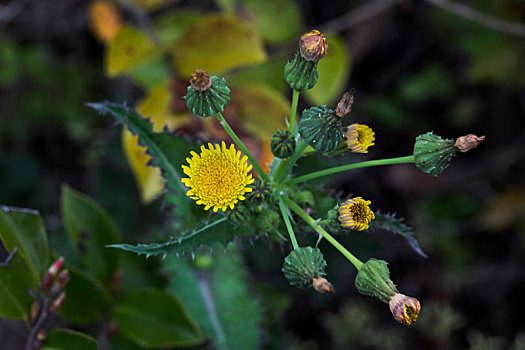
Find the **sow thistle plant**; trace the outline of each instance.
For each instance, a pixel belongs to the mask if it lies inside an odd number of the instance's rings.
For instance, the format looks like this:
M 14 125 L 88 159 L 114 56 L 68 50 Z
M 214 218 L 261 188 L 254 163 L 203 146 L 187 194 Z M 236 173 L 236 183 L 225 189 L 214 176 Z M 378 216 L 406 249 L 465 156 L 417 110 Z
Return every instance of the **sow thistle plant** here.
M 361 231 L 374 227 L 389 230 L 404 237 L 418 254 L 425 256 L 409 228 L 393 215 L 371 210 L 371 200 L 357 196 L 342 201 L 308 184 L 310 180 L 359 168 L 390 164 L 413 163 L 428 175 L 437 176 L 448 166 L 450 160 L 459 151 L 464 152 L 476 147 L 484 138 L 470 135 L 454 140 L 444 139 L 430 132 L 417 137 L 412 155 L 387 159 L 371 160 L 323 169 L 295 177 L 293 169 L 300 157 L 317 152 L 329 156 L 351 153 L 365 154 L 375 144 L 375 134 L 369 126 L 350 122 L 349 114 L 355 99 L 355 90 L 345 93 L 334 109 L 324 105 L 303 110 L 298 124 L 296 118 L 299 94 L 314 87 L 318 78 L 317 64 L 327 53 L 328 45 L 324 36 L 316 29 L 301 36 L 298 50 L 293 59 L 284 66 L 284 78 L 293 91 L 290 115 L 287 130 L 277 130 L 271 140 L 271 149 L 274 155 L 269 172 L 265 172 L 222 115 L 225 106 L 230 100 L 228 87 L 225 79 L 207 74 L 204 70 L 198 69 L 192 74 L 185 98 L 188 110 L 203 118 L 215 117 L 234 143 L 229 145 L 225 142 L 201 144 L 199 140 L 169 132 L 154 133 L 150 122 L 125 106 L 107 102 L 90 105 L 100 112 L 111 114 L 134 134 L 138 135 L 139 144 L 146 147 L 151 158 L 150 165 L 161 167 L 167 190 L 162 200 L 173 205 L 171 214 L 182 226 L 187 225 L 189 229 L 163 243 L 141 244 L 136 245 L 116 244 L 111 246 L 147 256 L 189 253 L 194 254 L 202 246 L 211 246 L 217 243 L 225 245 L 236 237 L 264 237 L 284 243 L 289 240 L 293 249 L 284 260 L 282 272 L 292 286 L 311 287 L 320 293 L 332 293 L 336 289 L 325 277 L 326 262 L 319 248 L 300 245 L 295 232 L 314 232 L 334 246 L 358 270 L 354 285 L 360 293 L 375 297 L 388 304 L 394 318 L 404 325 L 414 324 L 422 308 L 418 300 L 400 293 L 390 278 L 387 262 L 372 258 L 363 263 L 328 232 Z

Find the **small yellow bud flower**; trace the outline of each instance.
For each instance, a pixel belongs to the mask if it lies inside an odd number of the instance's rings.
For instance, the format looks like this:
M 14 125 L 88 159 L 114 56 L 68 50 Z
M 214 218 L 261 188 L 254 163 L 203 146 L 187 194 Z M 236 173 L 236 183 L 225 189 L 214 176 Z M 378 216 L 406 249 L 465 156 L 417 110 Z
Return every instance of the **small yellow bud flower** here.
M 317 30 L 313 30 L 301 36 L 299 45 L 301 54 L 304 59 L 308 61 L 318 61 L 326 55 L 328 47 L 327 41 L 323 34 Z
M 391 312 L 393 316 L 399 323 L 410 326 L 416 321 L 421 309 L 419 301 L 415 298 L 411 297 L 398 293 L 396 293 L 391 297 L 389 301 L 389 305 Z
M 361 124 L 353 124 L 348 126 L 345 134 L 347 147 L 351 152 L 358 153 L 368 153 L 368 148 L 374 145 L 375 137 L 374 138 L 375 133 L 373 131 L 369 126 Z
M 338 211 L 338 218 L 340 222 L 343 227 L 348 229 L 361 231 L 369 228 L 369 223 L 375 218 L 374 212 L 369 208 L 371 201 L 366 201 L 360 197 L 356 197 L 347 200 L 342 204 Z

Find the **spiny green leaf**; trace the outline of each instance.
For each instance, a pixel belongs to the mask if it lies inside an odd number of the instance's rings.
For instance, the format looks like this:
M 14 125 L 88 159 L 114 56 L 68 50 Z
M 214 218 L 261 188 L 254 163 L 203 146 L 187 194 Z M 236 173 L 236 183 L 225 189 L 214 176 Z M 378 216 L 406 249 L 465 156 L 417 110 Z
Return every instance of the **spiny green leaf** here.
M 401 218 L 397 218 L 394 213 L 390 213 L 384 214 L 379 211 L 375 212 L 375 218 L 370 224 L 370 228 L 378 228 L 386 230 L 399 235 L 406 239 L 406 240 L 410 246 L 416 253 L 425 258 L 428 256 L 422 251 L 417 240 L 413 236 L 414 234 L 412 228 L 402 222 L 404 220 Z
M 250 350 L 259 348 L 261 337 L 260 331 L 261 317 L 260 306 L 247 289 L 246 276 L 240 256 L 234 251 L 229 250 L 225 253 L 218 249 L 212 255 L 213 262 L 209 270 L 194 271 L 184 259 L 171 257 L 167 260 L 165 272 L 174 275 L 168 288 L 180 297 L 190 312 L 212 340 L 215 347 L 220 350 Z
M 95 350 L 98 348 L 95 339 L 90 336 L 80 332 L 67 329 L 53 329 L 47 337 L 43 346 L 41 349 L 44 350 L 65 350 L 69 349 L 82 350 Z
M 181 254 L 190 252 L 192 253 L 202 246 L 209 246 L 218 243 L 225 247 L 229 242 L 237 236 L 247 236 L 253 234 L 254 230 L 253 226 L 238 226 L 234 227 L 225 217 L 221 217 L 204 224 L 203 226 L 192 231 L 189 231 L 179 237 L 175 237 L 164 243 L 140 244 L 136 245 L 124 244 L 109 245 L 108 247 L 117 248 L 135 253 L 141 255 L 146 255 L 146 257 L 157 255 L 161 255 L 164 257 L 171 254 Z

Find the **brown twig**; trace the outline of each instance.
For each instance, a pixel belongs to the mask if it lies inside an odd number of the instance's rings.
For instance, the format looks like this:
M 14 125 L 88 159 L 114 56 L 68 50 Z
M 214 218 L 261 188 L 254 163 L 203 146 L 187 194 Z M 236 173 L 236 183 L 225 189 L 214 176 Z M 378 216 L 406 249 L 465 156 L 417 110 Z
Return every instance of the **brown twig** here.
M 494 30 L 504 33 L 519 36 L 525 36 L 525 24 L 514 22 L 510 22 L 488 15 L 484 14 L 465 5 L 446 0 L 425 0 L 435 6 L 448 11 L 462 17 Z

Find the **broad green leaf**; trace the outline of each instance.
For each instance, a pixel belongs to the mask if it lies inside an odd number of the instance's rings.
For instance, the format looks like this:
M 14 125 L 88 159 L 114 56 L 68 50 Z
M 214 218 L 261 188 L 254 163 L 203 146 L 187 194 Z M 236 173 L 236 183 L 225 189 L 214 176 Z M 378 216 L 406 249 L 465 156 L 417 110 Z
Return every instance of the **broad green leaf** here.
M 183 137 L 178 137 L 172 134 L 166 132 L 158 133 L 154 132 L 152 123 L 148 120 L 143 118 L 137 113 L 124 106 L 108 102 L 87 104 L 102 114 L 110 114 L 117 119 L 118 122 L 126 124 L 128 130 L 133 134 L 138 136 L 138 144 L 147 148 L 147 153 L 152 157 L 149 165 L 160 167 L 167 188 L 173 191 L 178 201 L 176 211 L 177 215 L 183 218 L 192 218 L 191 207 L 189 204 L 190 200 L 186 195 L 187 189 L 180 180 L 182 173 L 181 165 L 186 162 L 185 158 L 194 147 L 191 145 L 191 141 Z
M 12 251 L 16 247 L 18 250 L 19 257 L 21 256 L 27 265 L 30 271 L 35 284 L 40 284 L 43 276 L 50 264 L 49 259 L 48 242 L 44 226 L 41 218 L 38 212 L 33 210 L 0 206 L 0 239 L 8 251 Z
M 182 299 L 191 314 L 201 326 L 212 340 L 215 347 L 220 350 L 248 350 L 260 348 L 261 336 L 260 332 L 261 322 L 261 313 L 259 305 L 252 295 L 248 291 L 246 280 L 246 273 L 240 256 L 230 249 L 226 255 L 221 249 L 217 249 L 212 256 L 213 260 L 211 269 L 202 271 L 194 271 L 186 261 L 172 256 L 166 262 L 165 267 L 166 273 L 174 275 L 168 288 Z
M 46 339 L 41 350 L 95 350 L 98 348 L 96 342 L 94 338 L 86 334 L 68 329 L 53 329 L 46 338 Z
M 190 317 L 184 307 L 175 296 L 166 292 L 158 290 L 147 290 L 138 292 L 130 293 L 117 303 L 114 309 L 112 317 L 119 325 L 119 330 L 139 346 L 148 347 L 190 346 L 202 343 L 204 339 L 201 331 L 195 322 Z
M 122 26 L 108 44 L 106 48 L 105 64 L 106 72 L 109 77 L 114 77 L 124 72 L 153 60 L 162 54 L 162 49 L 154 44 L 152 40 L 148 38 L 146 34 L 138 30 L 128 26 Z
M 283 68 L 286 63 L 286 59 L 282 57 L 273 57 L 261 63 L 236 70 L 226 76 L 226 79 L 231 86 L 250 84 L 263 84 L 268 86 L 279 92 L 289 91 L 288 86 L 283 78 Z
M 156 86 L 165 82 L 168 80 L 169 74 L 167 65 L 165 61 L 162 57 L 158 57 L 143 64 L 133 67 L 126 71 L 126 76 L 132 80 L 146 90 L 150 90 Z
M 299 37 L 303 27 L 302 12 L 296 1 L 292 0 L 239 0 L 238 2 L 244 5 L 243 17 L 249 21 L 264 40 L 270 43 L 278 43 L 290 39 Z
M 23 319 L 27 321 L 27 317 L 33 298 L 29 293 L 30 290 L 35 291 L 36 284 L 33 279 L 31 272 L 20 254 L 17 246 L 15 251 L 7 249 L 11 255 L 11 259 L 0 266 L 0 317 L 11 319 Z
M 255 229 L 253 226 L 239 226 L 235 227 L 223 217 L 215 219 L 192 231 L 185 232 L 183 235 L 177 236 L 163 243 L 140 244 L 136 245 L 124 244 L 111 245 L 110 247 L 117 248 L 143 255 L 147 257 L 155 255 L 160 255 L 164 257 L 171 254 L 194 253 L 200 246 L 211 246 L 216 243 L 220 244 L 224 247 L 237 236 L 248 236 L 253 234 Z
M 194 23 L 197 19 L 201 17 L 200 13 L 196 11 L 187 10 L 185 11 L 169 12 L 157 18 L 154 23 L 157 33 L 159 37 L 162 42 L 171 42 L 178 39 L 189 26 Z
M 312 89 L 307 91 L 304 95 L 312 105 L 331 105 L 337 103 L 343 93 L 348 81 L 352 63 L 349 49 L 342 38 L 338 36 L 330 36 L 327 38 L 329 47 L 326 57 L 320 60 L 318 64 L 319 78 L 317 83 Z
M 232 87 L 231 93 L 232 99 L 232 103 L 236 108 L 243 126 L 247 130 L 263 140 L 270 140 L 277 130 L 285 128 L 285 117 L 290 114 L 290 105 L 288 101 L 283 98 L 281 94 L 270 88 L 264 85 L 247 84 L 245 85 Z
M 119 241 L 118 229 L 107 212 L 97 203 L 89 197 L 73 189 L 66 185 L 62 186 L 61 203 L 61 207 L 62 217 L 66 231 L 77 250 L 80 256 L 82 261 L 92 275 L 105 286 L 109 284 L 117 267 L 117 255 L 113 252 L 105 248 L 106 245 L 115 243 Z
M 63 304 L 59 309 L 61 317 L 74 324 L 83 325 L 91 323 L 100 319 L 109 307 L 109 297 L 100 284 L 80 270 L 70 265 L 67 266 L 70 276 L 70 280 L 66 287 L 66 298 Z
M 210 74 L 220 74 L 230 69 L 245 65 L 265 61 L 266 55 L 262 42 L 255 32 L 248 26 L 233 17 L 220 15 L 208 15 L 202 17 L 187 28 L 174 46 L 173 51 L 177 68 L 182 76 L 189 77 L 195 69 L 204 69 Z

